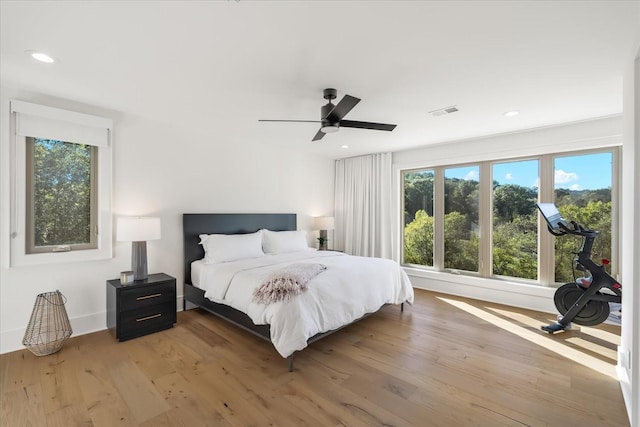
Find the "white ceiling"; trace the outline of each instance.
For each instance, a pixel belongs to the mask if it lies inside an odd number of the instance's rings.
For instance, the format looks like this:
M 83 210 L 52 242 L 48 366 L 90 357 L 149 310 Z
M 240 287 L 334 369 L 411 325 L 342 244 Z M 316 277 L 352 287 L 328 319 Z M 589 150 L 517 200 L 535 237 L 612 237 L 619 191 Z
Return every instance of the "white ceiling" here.
M 84 1 L 29 2 L 1 1 L 1 79 L 3 85 L 192 129 L 196 134 L 206 135 L 209 143 L 231 144 L 258 143 L 303 150 L 335 158 L 385 151 L 395 151 L 425 145 L 618 114 L 622 112 L 622 73 L 640 39 L 640 1 L 236 1 Z M 312 123 L 258 123 L 258 119 L 319 119 L 324 87 L 336 87 L 339 99 L 346 93 L 363 99 L 345 118 L 398 124 L 393 132 L 343 129 L 315 143 L 310 142 L 319 126 Z M 49 65 L 38 63 L 24 53 L 28 50 L 41 50 L 59 59 L 59 63 Z M 460 112 L 433 118 L 429 111 L 456 104 Z M 502 113 L 518 109 L 522 114 L 507 119 Z

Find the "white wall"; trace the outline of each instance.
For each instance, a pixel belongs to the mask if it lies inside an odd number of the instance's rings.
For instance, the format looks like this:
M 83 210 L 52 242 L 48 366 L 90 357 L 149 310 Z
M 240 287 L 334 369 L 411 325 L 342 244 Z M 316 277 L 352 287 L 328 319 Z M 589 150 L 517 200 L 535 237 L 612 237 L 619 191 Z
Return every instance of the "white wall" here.
M 623 256 L 622 275 L 623 292 L 622 311 L 623 312 L 621 345 L 618 350 L 618 373 L 630 420 L 632 426 L 640 426 L 640 280 L 640 265 L 638 261 L 640 257 L 640 95 L 640 48 L 634 56 L 635 60 L 630 60 L 625 70 L 624 87 L 624 127 L 623 170 L 624 176 L 622 192 L 622 252 Z
M 310 229 L 312 216 L 333 214 L 333 199 L 334 161 L 271 146 L 261 141 L 234 140 L 233 130 L 211 121 L 211 133 L 197 134 L 192 131 L 148 118 L 99 109 L 2 86 L 0 94 L 0 336 L 0 353 L 22 348 L 21 341 L 37 294 L 58 289 L 69 299 L 66 307 L 76 335 L 104 329 L 106 325 L 105 280 L 119 277 L 119 271 L 130 270 L 130 243 L 114 242 L 114 256 L 111 260 L 44 266 L 9 268 L 9 157 L 9 100 L 16 99 L 113 118 L 115 122 L 113 192 L 114 225 L 116 216 L 137 215 L 160 216 L 162 223 L 162 240 L 148 242 L 149 272 L 165 272 L 177 278 L 180 308 L 183 282 L 182 241 L 182 212 L 298 213 L 298 229 Z M 314 236 L 309 236 L 309 244 L 314 245 Z
M 615 116 L 606 118 L 507 134 L 450 143 L 394 153 L 393 161 L 396 181 L 396 201 L 400 204 L 400 171 L 403 169 L 438 166 L 526 156 L 603 147 L 617 146 L 622 144 L 622 116 Z M 405 268 L 414 287 L 463 296 L 552 313 L 557 312 L 552 301 L 555 288 L 507 281 L 458 275 L 442 272 Z

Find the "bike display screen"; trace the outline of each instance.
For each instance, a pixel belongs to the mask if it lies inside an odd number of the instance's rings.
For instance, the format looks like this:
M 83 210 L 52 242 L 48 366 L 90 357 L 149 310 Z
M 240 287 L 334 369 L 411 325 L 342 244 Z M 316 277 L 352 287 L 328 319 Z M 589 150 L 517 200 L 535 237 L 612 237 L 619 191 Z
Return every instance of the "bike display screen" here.
M 538 203 L 537 206 L 549 226 L 553 230 L 563 230 L 559 224 L 561 224 L 568 229 L 568 225 L 566 221 L 562 216 L 554 203 Z

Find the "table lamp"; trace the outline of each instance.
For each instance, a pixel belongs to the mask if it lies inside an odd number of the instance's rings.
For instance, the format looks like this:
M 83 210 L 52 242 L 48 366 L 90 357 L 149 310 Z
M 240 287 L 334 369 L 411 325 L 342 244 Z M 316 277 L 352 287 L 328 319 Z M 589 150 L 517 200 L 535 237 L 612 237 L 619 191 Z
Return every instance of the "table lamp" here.
M 132 241 L 131 263 L 135 281 L 147 279 L 148 275 L 147 268 L 147 257 L 146 242 L 149 240 L 156 240 L 161 238 L 161 231 L 160 218 L 152 217 L 120 217 L 117 222 L 117 232 L 116 241 Z
M 327 235 L 327 230 L 333 230 L 335 226 L 334 217 L 314 217 L 314 229 L 319 230 L 319 239 L 318 237 L 319 245 L 319 250 L 328 250 L 327 244 L 328 240 Z

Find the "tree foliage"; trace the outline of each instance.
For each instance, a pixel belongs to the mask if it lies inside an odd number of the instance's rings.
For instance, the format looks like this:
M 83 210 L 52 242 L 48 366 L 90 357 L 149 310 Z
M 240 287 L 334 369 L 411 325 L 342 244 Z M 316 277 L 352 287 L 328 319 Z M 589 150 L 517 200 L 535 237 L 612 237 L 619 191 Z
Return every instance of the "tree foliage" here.
M 404 228 L 404 259 L 406 263 L 429 266 L 433 266 L 433 252 L 434 234 L 433 236 L 434 226 L 433 217 L 429 216 L 424 210 L 418 210 L 414 215 L 414 219 Z
M 506 221 L 511 222 L 517 217 L 531 214 L 536 212 L 536 204 L 538 195 L 536 190 L 517 185 L 508 184 L 496 186 L 493 193 L 493 204 L 494 218 L 499 219 L 498 223 Z
M 422 172 L 410 172 L 405 175 L 404 205 L 405 225 L 413 221 L 417 211 L 421 210 L 429 215 L 433 216 L 434 186 L 434 173 L 431 171 L 426 171 Z
M 33 144 L 33 178 L 34 194 L 33 207 L 35 222 L 35 246 L 62 245 L 84 243 L 88 243 L 90 238 L 91 192 L 91 146 L 44 139 L 36 139 Z
M 604 202 L 599 200 L 597 201 L 588 201 L 584 207 L 573 204 L 558 205 L 559 210 L 565 219 L 575 221 L 588 228 L 599 231 L 599 234 L 592 249 L 592 257 L 598 264 L 603 258 L 611 259 L 611 201 Z M 555 271 L 555 280 L 560 283 L 574 281 L 572 268 L 575 256 L 574 253 L 578 251 L 582 243 L 582 239 L 577 236 L 566 235 L 555 239 L 555 256 L 556 260 Z
M 536 280 L 538 272 L 538 215 L 536 204 L 538 197 L 537 189 L 510 184 L 500 185 L 495 181 L 493 196 L 493 274 Z M 476 232 L 478 217 L 479 186 L 477 181 L 452 178 L 445 178 L 445 206 L 444 229 L 445 267 L 469 271 L 478 271 L 478 259 L 479 237 Z M 432 266 L 434 254 L 434 234 L 433 201 L 434 175 L 432 171 L 405 173 L 405 201 L 404 258 L 407 263 Z M 556 189 L 556 203 L 563 217 L 600 232 L 593 249 L 593 258 L 597 261 L 611 256 L 611 188 L 590 190 Z M 582 240 L 572 235 L 555 238 L 555 277 L 557 282 L 573 281 L 572 266 L 575 252 L 579 249 Z

